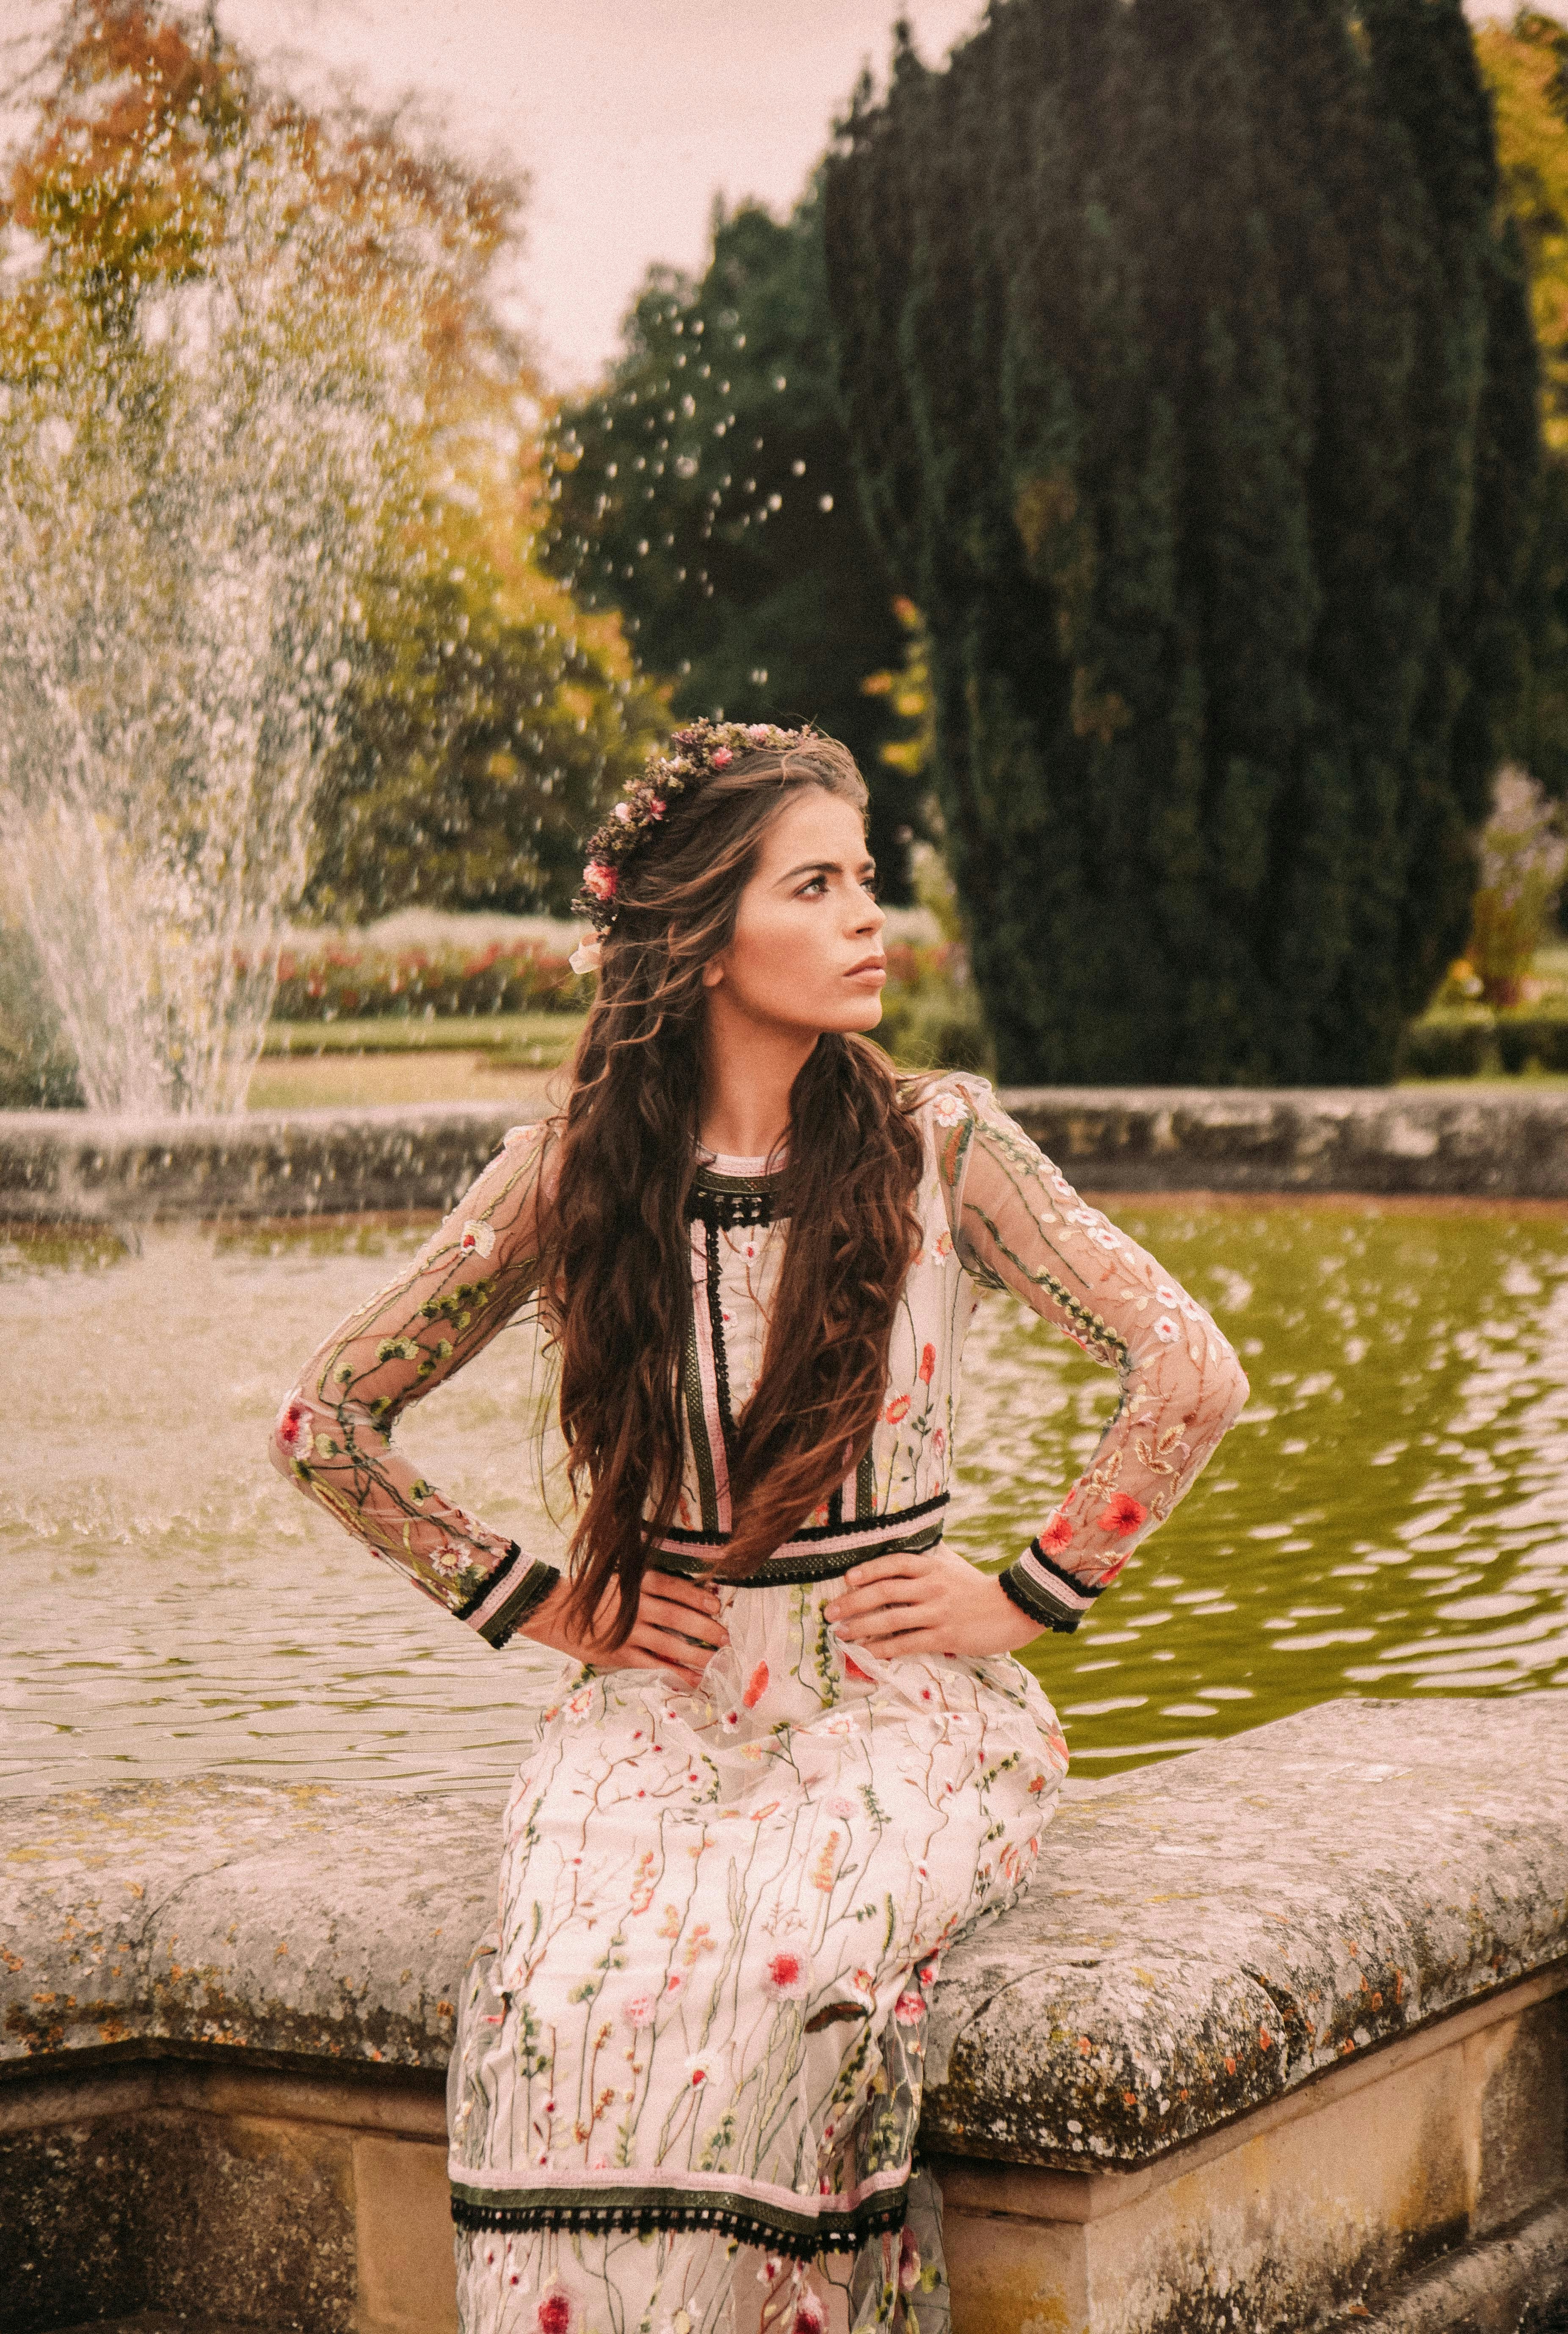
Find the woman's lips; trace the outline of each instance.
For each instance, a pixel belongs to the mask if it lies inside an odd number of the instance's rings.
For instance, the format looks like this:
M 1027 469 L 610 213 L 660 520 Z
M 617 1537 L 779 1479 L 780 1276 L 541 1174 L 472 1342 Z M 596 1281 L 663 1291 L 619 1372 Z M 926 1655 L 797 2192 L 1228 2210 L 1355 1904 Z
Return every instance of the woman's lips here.
M 845 978 L 854 978 L 873 974 L 884 978 L 887 969 L 885 958 L 877 956 L 868 958 L 848 969 Z

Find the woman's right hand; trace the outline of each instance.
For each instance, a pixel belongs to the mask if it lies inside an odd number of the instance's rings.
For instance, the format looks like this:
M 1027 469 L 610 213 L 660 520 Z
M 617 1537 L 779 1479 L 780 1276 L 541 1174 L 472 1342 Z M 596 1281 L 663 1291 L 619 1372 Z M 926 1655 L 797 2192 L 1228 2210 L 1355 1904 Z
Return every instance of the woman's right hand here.
M 714 1654 L 728 1644 L 717 1592 L 703 1583 L 650 1570 L 643 1576 L 635 1623 L 624 1643 L 614 1648 L 565 1619 L 571 1584 L 563 1577 L 518 1633 L 599 1670 L 649 1669 L 674 1678 L 687 1690 L 695 1690 Z M 595 1620 L 602 1626 L 614 1615 L 618 1592 L 612 1589 L 601 1603 Z

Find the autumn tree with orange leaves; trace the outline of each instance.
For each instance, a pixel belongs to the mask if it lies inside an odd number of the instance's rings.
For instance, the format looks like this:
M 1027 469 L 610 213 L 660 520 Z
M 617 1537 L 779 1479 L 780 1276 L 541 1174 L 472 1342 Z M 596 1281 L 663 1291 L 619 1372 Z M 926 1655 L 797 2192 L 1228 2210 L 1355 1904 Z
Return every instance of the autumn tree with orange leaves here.
M 228 458 L 265 532 L 335 525 L 357 508 L 365 550 L 342 600 L 335 652 L 300 633 L 291 705 L 283 716 L 320 764 L 297 886 L 319 912 L 347 919 L 416 898 L 447 904 L 563 905 L 576 878 L 576 840 L 660 728 L 660 701 L 637 680 L 615 618 L 586 618 L 531 555 L 543 497 L 534 447 L 540 394 L 524 352 L 498 322 L 488 291 L 493 263 L 516 230 L 520 188 L 467 169 L 398 121 L 347 108 L 315 115 L 269 88 L 213 26 L 139 0 L 76 0 L 53 41 L 33 136 L 11 165 L 4 199 L 8 295 L 0 300 L 0 382 L 8 409 L 53 429 L 63 475 L 113 445 L 124 504 L 147 503 L 116 587 L 145 611 L 176 588 L 149 480 L 172 484 L 193 414 L 180 409 L 181 362 L 216 333 L 226 371 L 249 369 L 249 395 L 224 399 Z M 320 461 L 322 403 L 340 420 L 314 497 L 296 472 L 302 444 Z M 291 445 L 286 380 L 309 381 Z M 248 425 L 281 405 L 271 430 Z

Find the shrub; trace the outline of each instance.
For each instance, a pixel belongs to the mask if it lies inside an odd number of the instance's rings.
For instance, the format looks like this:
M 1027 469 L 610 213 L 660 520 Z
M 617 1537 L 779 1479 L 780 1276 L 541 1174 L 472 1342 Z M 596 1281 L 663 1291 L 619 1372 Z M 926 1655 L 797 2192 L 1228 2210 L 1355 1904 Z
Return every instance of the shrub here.
M 1499 1017 L 1496 1026 L 1496 1042 L 1502 1066 L 1506 1073 L 1517 1075 L 1533 1065 L 1544 1071 L 1568 1072 L 1568 1015 L 1542 1013 Z
M 1473 899 L 1471 933 L 1466 955 L 1488 1005 L 1509 1007 L 1523 1001 L 1524 985 L 1558 898 L 1568 857 L 1556 805 L 1549 802 L 1538 783 L 1516 767 L 1506 767 L 1495 779 L 1492 811 L 1480 838 L 1480 884 Z
M 0 1108 L 82 1107 L 84 1100 L 73 1052 L 53 1000 L 31 940 L 20 927 L 0 923 Z
M 960 943 L 945 940 L 931 944 L 891 941 L 886 949 L 890 977 L 883 992 L 883 1018 L 871 1036 L 905 1067 L 967 1070 L 989 1075 L 994 1071 L 994 1050 L 978 993 L 969 975 L 966 952 Z
M 1405 1033 L 1400 1066 L 1403 1075 L 1434 1078 L 1465 1078 L 1477 1075 L 1491 1064 L 1494 1043 L 1494 1024 L 1490 1014 L 1432 1014 L 1410 1025 Z

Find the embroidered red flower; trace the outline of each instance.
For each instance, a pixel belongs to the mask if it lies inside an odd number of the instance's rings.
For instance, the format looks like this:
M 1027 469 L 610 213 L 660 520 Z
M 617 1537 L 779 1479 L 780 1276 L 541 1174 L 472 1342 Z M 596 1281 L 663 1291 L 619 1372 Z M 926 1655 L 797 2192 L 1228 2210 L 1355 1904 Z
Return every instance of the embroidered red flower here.
M 308 1445 L 310 1440 L 308 1413 L 301 1405 L 290 1403 L 280 1417 L 276 1430 L 277 1442 L 287 1452 L 296 1452 L 303 1443 Z
M 571 2334 L 572 2309 L 569 2298 L 559 2291 L 546 2294 L 541 2300 L 537 2310 L 537 2323 L 540 2334 Z
M 1126 1493 L 1118 1493 L 1111 1497 L 1097 1519 L 1101 1529 L 1124 1537 L 1138 1531 L 1146 1521 L 1149 1510 L 1144 1505 Z
M 766 1964 L 768 1981 L 774 1992 L 784 1999 L 801 1999 L 807 1993 L 809 1983 L 809 1972 L 803 1957 L 796 1953 L 785 1950 L 775 1953 Z
M 765 1660 L 758 1663 L 753 1672 L 743 1694 L 743 1703 L 748 1709 L 755 1708 L 766 1691 L 769 1681 L 769 1668 Z
M 1065 1513 L 1058 1510 L 1039 1536 L 1041 1548 L 1048 1554 L 1057 1555 L 1070 1544 L 1073 1535 L 1073 1527 Z
M 844 1658 L 845 1672 L 849 1677 L 858 1682 L 869 1683 L 874 1683 L 872 1676 L 857 1663 L 852 1656 L 846 1653 Z
M 898 1395 L 888 1406 L 884 1413 L 885 1422 L 892 1425 L 899 1423 L 909 1412 L 911 1399 L 907 1395 Z
M 919 1370 L 919 1382 L 928 1385 L 934 1374 L 936 1353 L 934 1345 L 928 1341 L 923 1347 Z

